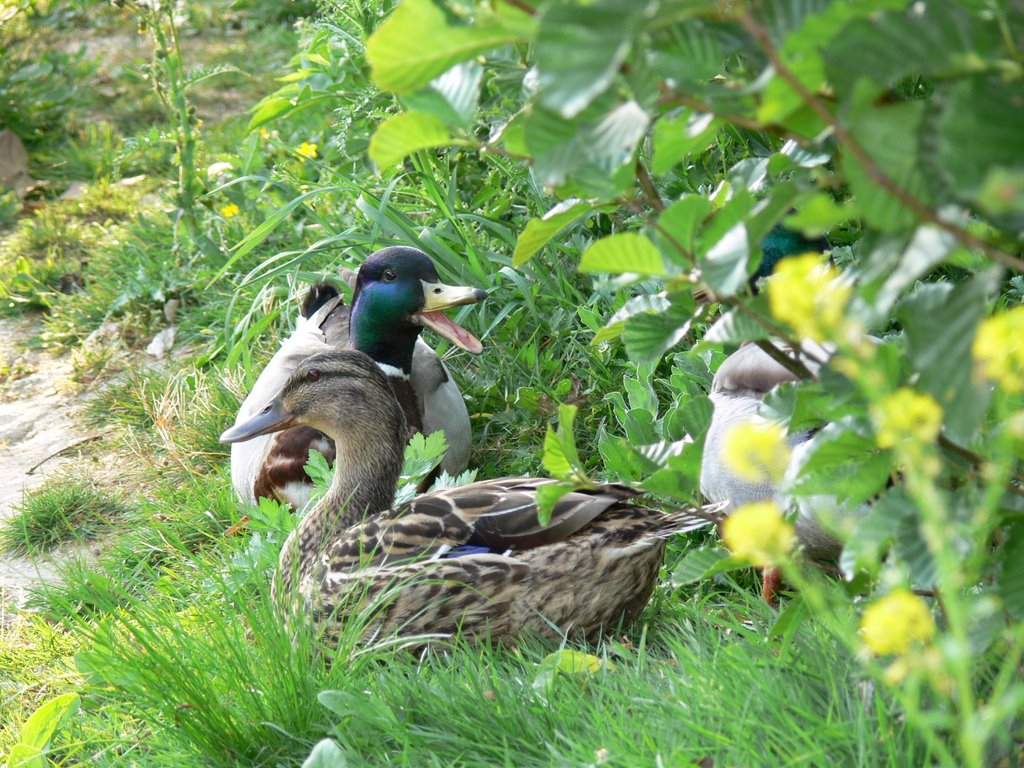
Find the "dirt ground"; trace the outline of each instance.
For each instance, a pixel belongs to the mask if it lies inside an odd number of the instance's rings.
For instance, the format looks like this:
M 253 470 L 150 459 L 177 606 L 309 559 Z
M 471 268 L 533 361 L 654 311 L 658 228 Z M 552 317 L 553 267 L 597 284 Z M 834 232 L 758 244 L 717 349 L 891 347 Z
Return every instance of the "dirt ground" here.
M 44 351 L 30 348 L 29 343 L 38 331 L 39 319 L 6 319 L 0 319 L 0 526 L 14 515 L 25 491 L 38 487 L 49 477 L 67 467 L 80 453 L 76 446 L 87 446 L 89 436 L 77 422 L 76 415 L 80 402 L 70 384 L 72 369 L 69 359 L 54 356 Z M 56 578 L 56 564 L 71 554 L 68 550 L 58 550 L 36 560 L 0 553 L 0 619 L 4 619 L 10 608 L 23 605 L 31 585 Z

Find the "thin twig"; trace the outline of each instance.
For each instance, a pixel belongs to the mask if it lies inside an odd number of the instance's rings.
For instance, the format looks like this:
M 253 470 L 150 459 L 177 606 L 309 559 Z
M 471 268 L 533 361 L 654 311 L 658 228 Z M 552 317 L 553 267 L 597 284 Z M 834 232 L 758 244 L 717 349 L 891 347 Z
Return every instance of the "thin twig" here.
M 938 438 L 939 445 L 962 458 L 966 461 L 976 470 L 980 470 L 985 462 L 985 458 L 979 454 L 972 451 L 964 447 L 942 434 L 940 434 Z M 1017 473 L 1011 472 L 1010 476 L 1012 480 L 1006 484 L 1006 488 L 1016 495 L 1024 497 L 1024 488 L 1014 483 L 1024 483 L 1024 477 Z
M 742 11 L 738 18 L 742 25 L 761 46 L 777 75 L 788 84 L 823 122 L 831 128 L 836 139 L 860 164 L 871 181 L 913 212 L 919 219 L 947 232 L 965 246 L 981 252 L 991 259 L 1018 272 L 1024 273 L 1024 260 L 1019 258 L 976 236 L 964 228 L 941 218 L 928 206 L 892 180 L 825 104 L 801 82 L 785 63 L 774 46 L 766 29 L 755 20 L 748 11 Z
M 647 197 L 651 205 L 658 213 L 665 209 L 664 203 L 656 187 L 652 178 L 640 158 L 638 157 L 636 161 L 636 174 L 640 185 Z
M 522 0 L 502 0 L 506 4 L 518 9 L 531 16 L 535 16 L 537 13 L 537 9 Z
M 26 471 L 26 475 L 32 475 L 37 469 L 50 460 L 63 454 L 83 444 L 97 440 L 106 435 L 109 430 L 102 432 L 76 440 L 56 451 L 48 455 Z

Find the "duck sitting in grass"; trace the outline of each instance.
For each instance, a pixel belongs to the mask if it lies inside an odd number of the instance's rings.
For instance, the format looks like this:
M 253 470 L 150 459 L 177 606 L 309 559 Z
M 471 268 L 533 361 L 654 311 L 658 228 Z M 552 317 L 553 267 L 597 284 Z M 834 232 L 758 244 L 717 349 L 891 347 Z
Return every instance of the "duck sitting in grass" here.
M 634 502 L 632 490 L 613 484 L 571 493 L 559 499 L 547 524 L 537 521 L 537 489 L 552 481 L 539 478 L 506 478 L 479 482 L 420 496 L 396 509 L 391 506 L 402 465 L 406 431 L 405 418 L 382 371 L 369 357 L 357 351 L 334 351 L 301 362 L 280 393 L 259 412 L 223 433 L 221 441 L 235 443 L 302 425 L 321 431 L 335 441 L 337 458 L 332 486 L 287 539 L 280 557 L 273 599 L 288 617 L 294 610 L 335 631 L 346 616 L 371 607 L 373 618 L 362 639 L 389 636 L 449 636 L 460 629 L 467 637 L 499 639 L 530 631 L 550 635 L 568 633 L 592 639 L 602 631 L 633 622 L 647 603 L 661 567 L 666 537 L 708 524 L 698 511 L 659 512 Z
M 336 288 L 325 284 L 315 285 L 306 297 L 296 329 L 262 371 L 251 393 L 240 407 L 235 423 L 242 423 L 265 405 L 282 387 L 299 364 L 310 356 L 334 349 L 355 347 L 371 356 L 381 368 L 403 408 L 409 435 L 444 430 L 449 449 L 440 468 L 454 475 L 466 468 L 471 450 L 471 426 L 462 394 L 439 357 L 419 337 L 423 327 L 429 328 L 461 348 L 477 355 L 483 348 L 478 340 L 443 314 L 443 310 L 483 300 L 487 293 L 476 288 L 451 286 L 441 283 L 433 264 L 423 251 L 407 247 L 386 247 L 370 255 L 356 274 L 352 307 L 345 306 Z M 304 470 L 311 449 L 321 452 L 330 463 L 336 459 L 333 442 L 317 429 L 300 426 L 231 447 L 232 482 L 241 500 L 254 504 L 261 496 L 289 503 L 293 509 L 302 509 L 309 500 L 312 486 Z
M 810 446 L 811 432 L 803 432 L 791 435 L 788 440 L 791 453 L 782 484 L 765 481 L 753 482 L 745 479 L 732 470 L 724 455 L 728 433 L 742 424 L 763 424 L 767 420 L 758 415 L 758 409 L 765 395 L 782 384 L 799 380 L 797 376 L 774 359 L 759 346 L 748 344 L 740 348 L 722 363 L 713 379 L 710 397 L 714 410 L 706 438 L 700 476 L 701 493 L 711 502 L 726 504 L 722 511 L 727 514 L 738 506 L 765 501 L 776 501 L 784 510 L 790 506 L 790 498 L 782 488 L 795 478 Z M 841 552 L 841 543 L 817 522 L 816 499 L 800 499 L 797 504 L 798 512 L 794 528 L 806 554 L 816 560 L 834 561 Z M 813 374 L 830 355 L 830 350 L 818 344 L 806 343 L 797 355 L 788 349 L 778 349 L 781 353 L 797 357 Z

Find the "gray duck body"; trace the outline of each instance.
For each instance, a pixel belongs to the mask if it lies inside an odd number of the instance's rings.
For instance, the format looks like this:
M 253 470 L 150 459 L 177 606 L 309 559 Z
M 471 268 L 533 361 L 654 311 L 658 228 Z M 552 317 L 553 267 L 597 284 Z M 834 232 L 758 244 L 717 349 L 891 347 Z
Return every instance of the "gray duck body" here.
M 765 421 L 757 412 L 765 395 L 780 384 L 797 381 L 798 377 L 776 361 L 758 346 L 750 344 L 740 348 L 723 362 L 713 379 L 710 397 L 714 410 L 706 438 L 700 476 L 701 492 L 709 502 L 725 504 L 724 513 L 749 503 L 775 501 L 786 511 L 795 501 L 797 513 L 794 523 L 802 549 L 813 559 L 835 561 L 842 550 L 842 543 L 824 528 L 818 520 L 825 510 L 834 511 L 836 501 L 828 497 L 792 498 L 785 488 L 795 479 L 810 447 L 811 432 L 801 432 L 789 436 L 792 458 L 782 483 L 752 483 L 731 473 L 722 455 L 725 437 L 732 428 L 742 423 Z M 799 355 L 803 363 L 813 372 L 819 368 L 819 361 L 829 358 L 831 351 L 819 345 L 805 344 L 807 354 Z M 779 350 L 793 356 L 793 350 Z

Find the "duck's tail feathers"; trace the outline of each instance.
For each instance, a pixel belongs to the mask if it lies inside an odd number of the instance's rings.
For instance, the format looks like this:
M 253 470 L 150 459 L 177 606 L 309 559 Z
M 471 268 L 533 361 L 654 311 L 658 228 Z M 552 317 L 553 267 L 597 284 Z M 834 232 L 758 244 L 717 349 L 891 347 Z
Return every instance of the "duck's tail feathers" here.
M 725 517 L 722 510 L 727 506 L 727 502 L 706 505 L 694 508 L 683 508 L 668 506 L 662 504 L 658 505 L 669 512 L 659 520 L 659 528 L 665 536 L 688 532 L 702 528 L 708 525 L 718 525 Z
M 334 285 L 324 282 L 317 282 L 312 285 L 303 300 L 300 309 L 302 317 L 309 319 L 323 306 L 340 295 L 339 291 Z

